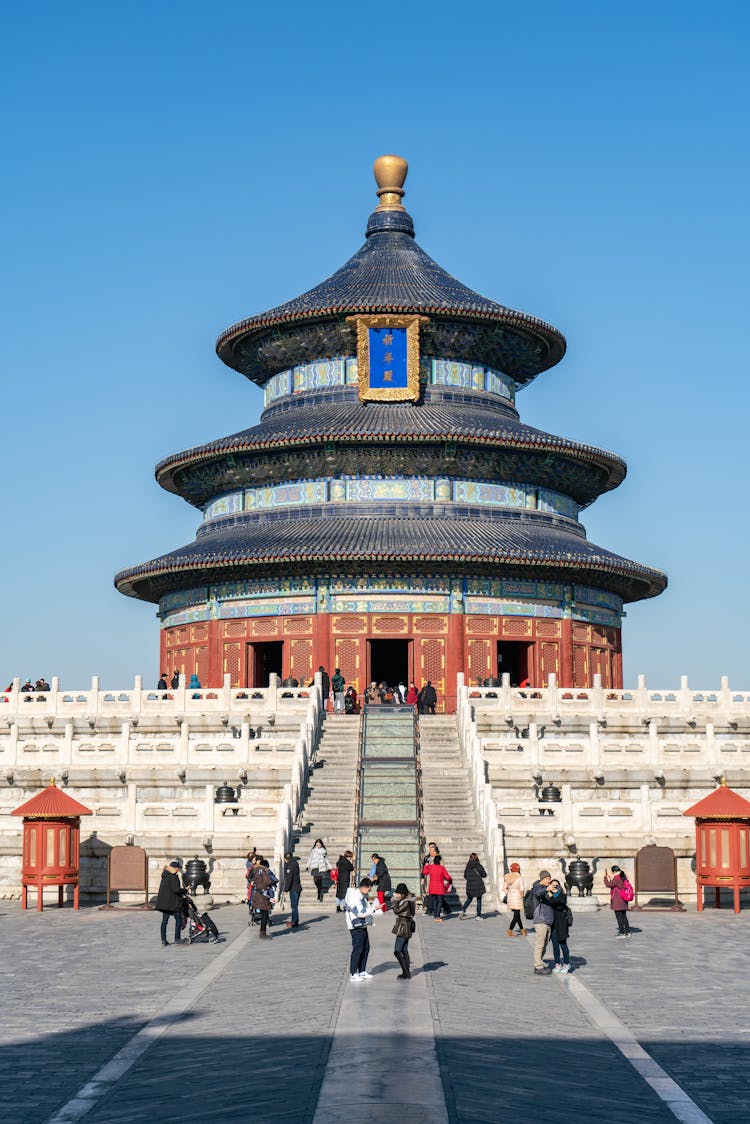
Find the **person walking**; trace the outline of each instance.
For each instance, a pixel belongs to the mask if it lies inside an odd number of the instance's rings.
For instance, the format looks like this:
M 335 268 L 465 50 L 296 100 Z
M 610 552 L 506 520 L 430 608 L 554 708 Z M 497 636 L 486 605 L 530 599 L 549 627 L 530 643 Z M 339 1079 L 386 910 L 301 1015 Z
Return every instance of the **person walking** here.
M 443 902 L 452 885 L 452 877 L 443 865 L 441 856 L 437 853 L 430 863 L 426 862 L 421 873 L 428 880 L 428 892 L 430 896 L 434 922 L 442 922 L 441 914 Z
M 270 873 L 268 862 L 262 856 L 258 856 L 256 865 L 253 874 L 253 886 L 252 909 L 258 911 L 260 920 L 260 926 L 259 939 L 270 939 L 267 929 L 270 912 L 272 907 L 271 898 L 271 893 L 273 889 L 273 879 Z
M 351 884 L 351 875 L 354 869 L 353 858 L 353 854 L 350 850 L 346 850 L 343 855 L 340 855 L 336 865 L 337 871 L 337 877 L 336 884 L 337 912 L 341 912 L 346 894 Z
M 568 942 L 571 914 L 567 905 L 567 896 L 558 879 L 552 879 L 548 888 L 548 899 L 553 909 L 554 915 L 550 934 L 553 948 L 554 963 L 552 971 L 557 973 L 566 974 L 570 972 L 570 960 Z
M 334 697 L 334 713 L 339 714 L 344 713 L 344 694 L 346 683 L 344 676 L 341 673 L 340 668 L 336 668 L 333 676 L 331 680 L 331 685 Z
M 370 878 L 362 878 L 358 888 L 350 888 L 345 895 L 344 904 L 347 926 L 350 931 L 352 945 L 350 959 L 350 978 L 352 982 L 373 979 L 372 975 L 365 970 L 369 953 L 369 941 L 368 926 L 373 924 L 374 914 L 382 909 L 378 903 L 369 902 L 369 895 L 372 885 Z
M 609 878 L 609 871 L 605 869 L 604 882 L 605 886 L 610 890 L 610 907 L 614 912 L 618 927 L 617 938 L 627 938 L 631 933 L 628 917 L 628 902 L 632 899 L 629 882 L 619 866 L 613 865 L 611 869 L 613 878 Z
M 314 845 L 309 854 L 306 866 L 311 874 L 316 887 L 318 901 L 323 902 L 323 886 L 325 874 L 329 871 L 330 867 L 327 857 L 327 852 L 324 844 L 322 840 L 318 838 L 315 841 Z
M 509 909 L 513 909 L 513 916 L 505 936 L 512 937 L 516 935 L 514 931 L 517 924 L 521 936 L 527 936 L 522 918 L 524 887 L 520 865 L 516 862 L 511 864 L 509 873 L 505 876 L 503 888 Z
M 180 685 L 180 672 L 176 669 L 173 674 L 171 680 L 171 686 L 173 690 L 177 690 Z
M 162 912 L 161 929 L 161 940 L 162 946 L 168 946 L 167 933 L 167 928 L 170 916 L 174 919 L 175 928 L 174 939 L 175 945 L 180 945 L 184 943 L 181 936 L 183 914 L 182 907 L 184 893 L 178 872 L 182 869 L 182 860 L 175 859 L 163 868 L 160 884 L 155 903 L 155 910 Z
M 538 975 L 551 975 L 551 969 L 545 965 L 543 960 L 549 940 L 554 916 L 554 911 L 547 897 L 547 890 L 552 878 L 548 870 L 541 870 L 537 881 L 533 884 L 531 893 L 534 905 L 533 919 L 535 926 L 534 963 L 534 973 Z
M 471 852 L 464 871 L 464 877 L 466 881 L 466 900 L 459 916 L 464 919 L 469 906 L 472 900 L 476 898 L 476 919 L 482 920 L 482 899 L 487 890 L 483 879 L 488 876 L 480 861 L 476 852 Z
M 430 714 L 434 715 L 437 702 L 437 693 L 430 680 L 428 680 L 419 693 L 421 697 L 421 706 L 420 713 L 425 714 Z
M 299 902 L 302 890 L 299 861 L 288 851 L 284 856 L 284 877 L 282 887 L 283 892 L 288 893 L 291 913 L 290 919 L 286 924 L 287 928 L 296 928 L 299 924 Z
M 386 894 L 391 891 L 392 884 L 389 872 L 385 861 L 378 853 L 373 853 L 371 857 L 374 867 L 374 873 L 371 872 L 371 877 L 373 882 L 376 886 L 376 894 L 379 902 L 384 911 L 388 908 L 386 901 Z
M 404 882 L 397 884 L 394 894 L 392 904 L 392 911 L 396 919 L 392 931 L 396 938 L 394 948 L 394 954 L 402 970 L 397 979 L 411 979 L 410 967 L 409 942 L 415 928 L 415 897 L 409 890 Z
M 324 712 L 326 711 L 331 689 L 331 680 L 324 666 L 320 665 L 318 669 L 321 675 L 322 706 Z

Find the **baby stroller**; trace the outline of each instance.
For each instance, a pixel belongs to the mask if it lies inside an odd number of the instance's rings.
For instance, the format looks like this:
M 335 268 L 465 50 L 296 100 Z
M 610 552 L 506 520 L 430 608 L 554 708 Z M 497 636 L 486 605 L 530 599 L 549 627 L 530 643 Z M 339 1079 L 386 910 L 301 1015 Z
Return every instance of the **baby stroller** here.
M 187 939 L 189 944 L 199 940 L 209 943 L 219 943 L 219 931 L 215 923 L 207 912 L 199 915 L 194 901 L 188 895 L 184 895 L 182 904 L 183 920 L 183 929 L 187 929 Z

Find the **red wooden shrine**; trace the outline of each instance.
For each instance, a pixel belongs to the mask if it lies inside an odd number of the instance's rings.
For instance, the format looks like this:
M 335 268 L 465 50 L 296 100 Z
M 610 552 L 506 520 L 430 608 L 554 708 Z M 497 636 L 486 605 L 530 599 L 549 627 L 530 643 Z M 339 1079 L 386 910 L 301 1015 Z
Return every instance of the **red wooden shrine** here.
M 703 909 L 702 887 L 715 887 L 715 907 L 720 908 L 720 888 L 732 888 L 735 913 L 740 911 L 739 894 L 741 889 L 750 888 L 750 802 L 729 788 L 722 776 L 721 786 L 682 814 L 696 818 L 696 869 L 698 892 L 698 911 Z
M 29 887 L 37 887 L 37 911 L 43 910 L 43 890 L 48 887 L 58 886 L 58 907 L 62 907 L 64 886 L 74 886 L 74 908 L 79 909 L 80 816 L 93 814 L 89 809 L 56 787 L 53 778 L 48 787 L 14 810 L 11 815 L 23 816 L 22 908 L 27 909 Z

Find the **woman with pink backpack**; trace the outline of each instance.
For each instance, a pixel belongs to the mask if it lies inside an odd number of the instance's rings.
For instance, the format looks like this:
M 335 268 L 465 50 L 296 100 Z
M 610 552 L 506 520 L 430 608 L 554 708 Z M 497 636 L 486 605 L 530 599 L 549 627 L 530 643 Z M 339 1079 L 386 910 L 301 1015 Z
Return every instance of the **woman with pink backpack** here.
M 633 887 L 619 866 L 612 865 L 612 878 L 609 878 L 609 871 L 605 869 L 604 882 L 605 886 L 610 889 L 610 908 L 614 911 L 618 926 L 617 938 L 627 938 L 631 932 L 627 915 L 628 903 L 634 899 Z

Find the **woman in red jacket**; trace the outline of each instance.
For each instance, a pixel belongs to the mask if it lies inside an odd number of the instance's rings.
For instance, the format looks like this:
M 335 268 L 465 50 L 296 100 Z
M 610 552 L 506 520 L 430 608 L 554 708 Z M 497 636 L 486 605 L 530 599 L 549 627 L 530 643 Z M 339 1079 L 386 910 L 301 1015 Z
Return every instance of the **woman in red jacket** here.
M 441 914 L 443 899 L 452 887 L 452 877 L 444 866 L 440 855 L 436 854 L 431 862 L 425 863 L 421 874 L 428 879 L 428 892 L 430 895 L 434 922 L 442 922 Z

